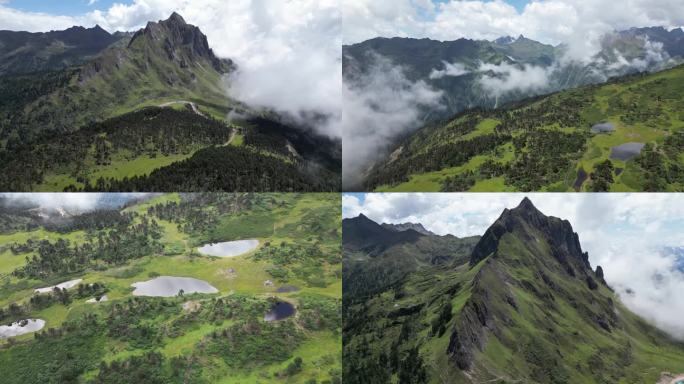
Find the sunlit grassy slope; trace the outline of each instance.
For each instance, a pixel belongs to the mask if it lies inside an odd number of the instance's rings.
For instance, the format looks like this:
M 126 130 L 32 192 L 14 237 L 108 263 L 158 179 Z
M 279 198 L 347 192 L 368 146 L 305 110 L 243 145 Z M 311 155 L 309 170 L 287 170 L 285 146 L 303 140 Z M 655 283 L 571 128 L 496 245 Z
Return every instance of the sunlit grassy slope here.
M 570 90 L 495 110 L 466 112 L 452 121 L 430 125 L 400 144 L 400 158 L 378 166 L 368 179 L 369 187 L 378 191 L 447 191 L 451 190 L 494 191 L 538 190 L 559 192 L 605 190 L 614 191 L 679 191 L 684 189 L 684 181 L 681 137 L 684 133 L 684 101 L 681 96 L 684 92 L 684 65 L 662 72 L 615 79 L 609 83 Z M 610 158 L 612 147 L 631 142 L 648 144 L 640 155 L 626 161 Z M 594 183 L 597 164 L 610 162 L 612 168 L 602 177 L 607 186 L 599 186 Z M 613 123 L 614 132 L 592 133 L 591 126 L 603 122 Z M 479 144 L 476 139 L 492 139 L 508 135 L 503 144 Z M 547 131 L 553 136 L 544 143 L 535 142 L 534 137 Z M 468 157 L 462 159 L 452 155 L 470 148 L 479 145 Z M 578 181 L 578 170 L 584 170 L 589 176 L 584 182 Z M 456 184 L 447 179 L 460 179 Z
M 74 330 L 64 336 L 33 342 L 34 334 L 20 336 L 9 341 L 0 339 L 0 371 L 13 383 L 39 383 L 49 370 L 50 364 L 60 364 L 56 357 L 66 353 L 83 360 L 82 373 L 76 375 L 80 383 L 98 378 L 100 360 L 109 363 L 144 355 L 152 351 L 161 353 L 166 359 L 162 369 L 169 373 L 173 368 L 172 358 L 183 357 L 201 360 L 195 368 L 192 383 L 304 383 L 311 379 L 321 382 L 334 379 L 339 380 L 341 368 L 341 336 L 338 327 L 322 327 L 314 331 L 299 325 L 301 312 L 309 316 L 316 303 L 336 304 L 339 312 L 342 284 L 338 275 L 341 264 L 309 260 L 302 265 L 281 266 L 292 271 L 286 280 L 276 279 L 267 271 L 274 266 L 274 260 L 253 258 L 266 244 L 315 244 L 327 255 L 339 255 L 339 199 L 337 194 L 274 194 L 260 199 L 256 206 L 219 217 L 216 225 L 200 233 L 189 233 L 180 230 L 176 223 L 161 219 L 163 253 L 151 254 L 124 264 L 87 270 L 76 275 L 56 276 L 47 280 L 20 279 L 10 273 L 25 264 L 26 255 L 15 255 L 5 247 L 0 255 L 0 308 L 6 308 L 13 303 L 25 303 L 30 299 L 35 288 L 81 277 L 84 284 L 99 283 L 107 286 L 109 302 L 89 304 L 83 299 L 76 299 L 67 305 L 55 303 L 44 309 L 30 313 L 29 317 L 45 319 L 46 328 L 59 328 L 88 314 L 105 317 L 109 311 L 130 299 L 133 291 L 131 284 L 161 275 L 191 277 L 204 280 L 220 291 L 214 295 L 195 294 L 166 299 L 172 308 L 146 319 L 162 329 L 178 329 L 150 345 L 141 344 L 134 338 L 111 337 L 107 332 L 76 336 Z M 288 301 L 298 307 L 299 313 L 291 320 L 284 321 L 281 327 L 293 326 L 300 330 L 296 340 L 282 357 L 269 358 L 268 339 L 245 341 L 260 346 L 249 359 L 250 364 L 235 363 L 230 356 L 197 353 L 198 347 L 212 335 L 233 325 L 245 323 L 267 327 L 262 309 L 275 300 Z M 217 299 L 240 300 L 251 302 L 242 315 L 212 321 L 196 320 L 180 306 L 185 302 L 195 300 L 203 310 L 211 308 Z M 244 255 L 228 258 L 202 256 L 196 248 L 211 241 L 226 241 L 251 238 L 259 239 L 259 248 Z M 76 244 L 82 243 L 87 235 L 84 231 L 61 234 L 40 229 L 29 232 L 0 234 L 0 246 L 25 243 L 28 239 L 54 241 L 65 238 Z M 131 206 L 125 210 L 143 216 L 154 205 L 181 202 L 180 194 L 166 194 Z M 325 282 L 313 286 L 296 271 L 302 268 L 322 269 Z M 304 361 L 301 372 L 279 378 L 297 356 Z M 299 287 L 298 292 L 278 293 L 274 289 L 285 283 Z M 318 228 L 324 233 L 308 232 L 309 225 Z M 275 281 L 275 286 L 268 285 L 265 281 Z

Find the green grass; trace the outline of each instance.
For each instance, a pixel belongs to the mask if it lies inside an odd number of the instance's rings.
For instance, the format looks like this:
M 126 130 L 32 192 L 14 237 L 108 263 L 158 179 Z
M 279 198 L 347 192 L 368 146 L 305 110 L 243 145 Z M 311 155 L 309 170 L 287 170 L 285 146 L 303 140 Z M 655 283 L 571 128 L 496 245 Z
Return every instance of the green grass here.
M 577 107 L 576 114 L 582 118 L 577 125 L 561 128 L 557 122 L 527 127 L 531 129 L 558 129 L 564 132 L 589 132 L 592 125 L 601 122 L 612 122 L 616 130 L 608 133 L 588 134 L 585 152 L 568 154 L 571 158 L 570 166 L 576 170 L 581 167 L 590 175 L 595 165 L 609 159 L 611 148 L 629 142 L 661 144 L 667 136 L 684 129 L 684 115 L 681 111 L 681 94 L 684 90 L 684 65 L 672 69 L 648 75 L 644 77 L 628 78 L 621 82 L 580 88 L 558 93 L 516 108 L 521 111 L 549 102 L 555 105 L 575 103 L 579 100 L 590 100 L 582 107 Z M 446 179 L 471 170 L 476 173 L 476 182 L 470 191 L 503 192 L 515 191 L 514 187 L 507 185 L 502 177 L 485 178 L 478 173 L 479 166 L 487 160 L 509 163 L 519 158 L 527 149 L 515 154 L 511 142 L 499 148 L 499 153 L 485 152 L 475 156 L 462 166 L 446 168 L 436 171 L 407 173 L 407 181 L 392 185 L 380 185 L 374 189 L 379 192 L 437 192 Z M 441 125 L 429 126 L 419 131 L 404 144 L 402 156 L 419 158 L 437 146 L 455 143 L 493 133 L 500 122 L 494 115 L 481 112 L 474 112 Z M 635 166 L 633 160 L 626 162 L 611 159 L 614 167 L 627 169 L 621 176 L 616 175 L 609 191 L 643 191 L 645 171 Z M 539 191 L 560 192 L 571 192 L 575 178 L 567 176 L 560 180 L 556 177 L 547 179 L 547 184 L 540 187 Z M 468 123 L 469 119 L 476 119 L 475 129 L 463 135 L 463 124 Z M 673 182 L 665 187 L 665 191 L 679 191 L 682 187 L 681 183 Z M 677 166 L 684 166 L 684 156 L 667 160 Z M 592 182 L 588 178 L 581 190 L 585 192 Z M 522 131 L 512 131 L 513 137 L 519 136 Z M 386 167 L 392 168 L 392 163 L 387 163 Z
M 84 283 L 104 283 L 108 290 L 109 301 L 95 304 L 87 304 L 85 299 L 75 299 L 69 305 L 53 304 L 44 309 L 30 313 L 30 317 L 47 320 L 46 328 L 58 328 L 68 321 L 74 321 L 89 313 L 105 314 L 110 307 L 132 296 L 132 283 L 149 280 L 151 276 L 162 275 L 192 277 L 206 281 L 220 291 L 213 295 L 194 295 L 191 299 L 200 301 L 202 307 L 208 307 L 212 298 L 244 295 L 262 301 L 274 296 L 298 304 L 300 295 L 309 293 L 339 299 L 342 293 L 342 282 L 340 278 L 321 288 L 308 287 L 306 282 L 292 275 L 287 283 L 300 287 L 301 291 L 294 293 L 276 293 L 274 288 L 263 283 L 274 278 L 265 270 L 271 264 L 267 261 L 254 261 L 251 256 L 255 251 L 239 256 L 227 258 L 200 256 L 195 248 L 204 243 L 206 234 L 180 232 L 175 223 L 158 220 L 164 231 L 161 241 L 164 245 L 164 254 L 149 255 L 123 265 L 99 270 L 88 270 L 78 276 L 60 277 L 52 281 L 19 280 L 14 277 L 10 278 L 12 285 L 4 286 L 0 283 L 0 306 L 5 307 L 13 302 L 22 303 L 32 297 L 34 288 L 82 277 Z M 307 242 L 312 234 L 300 229 L 313 218 L 322 222 L 323 228 L 339 226 L 340 209 L 337 194 L 270 194 L 274 199 L 282 203 L 279 207 L 257 206 L 241 214 L 226 214 L 209 233 L 224 240 L 240 238 L 257 238 L 262 243 Z M 210 382 L 223 383 L 270 382 L 303 383 L 314 377 L 319 383 L 341 372 L 341 335 L 331 331 L 305 331 L 302 343 L 290 350 L 290 358 L 253 369 L 237 369 L 228 367 L 221 358 L 203 357 L 203 376 Z M 110 362 L 144 354 L 150 350 L 133 346 L 127 339 L 114 339 L 105 334 L 82 339 L 82 347 L 90 349 L 94 364 L 88 363 L 80 381 L 97 377 L 99 360 Z M 178 337 L 164 337 L 155 349 L 168 358 L 194 353 L 207 335 L 231 326 L 233 319 L 215 323 L 201 322 L 186 326 Z M 43 230 L 0 235 L 0 245 L 25 242 L 28 238 L 57 240 L 65 237 L 76 242 L 84 241 L 84 233 L 57 234 Z M 19 346 L 0 350 L 0 361 L 10 365 L 13 373 L 20 370 L 16 358 L 22 355 L 23 348 L 32 348 L 34 335 L 29 334 L 15 338 Z M 143 215 L 151 205 L 180 200 L 180 194 L 165 194 L 156 196 L 125 209 Z M 8 273 L 23 264 L 24 255 L 15 256 L 7 251 L 0 254 L 0 270 Z M 304 361 L 303 371 L 290 379 L 277 379 L 273 375 L 284 370 L 295 357 L 301 357 Z M 148 320 L 166 327 L 183 313 L 178 307 L 178 314 Z M 50 355 L 41 356 L 42 368 L 31 368 L 36 372 L 44 372 Z M 26 376 L 18 376 L 30 382 L 31 373 L 25 372 Z M 338 263 L 325 268 L 341 268 Z M 262 322 L 262 313 L 255 320 Z M 326 243 L 321 247 L 330 247 L 334 245 Z M 48 345 L 60 345 L 53 340 Z
M 129 160 L 123 155 L 116 156 L 110 165 L 103 166 L 94 166 L 86 172 L 90 184 L 94 185 L 97 180 L 101 177 L 106 179 L 111 178 L 119 180 L 126 177 L 143 176 L 149 175 L 154 170 L 171 165 L 173 163 L 184 160 L 191 157 L 198 148 L 185 154 L 177 154 L 166 156 L 160 154 L 155 157 L 151 157 L 147 155 L 140 156 Z M 45 176 L 43 183 L 35 187 L 35 191 L 39 192 L 58 191 L 62 191 L 66 187 L 70 185 L 74 185 L 78 187 L 83 187 L 83 183 L 77 182 L 76 178 L 69 171 L 66 173 L 54 173 Z
M 479 136 L 490 134 L 494 132 L 494 129 L 501 123 L 497 119 L 485 118 L 476 125 L 475 130 L 461 137 L 462 140 L 468 140 L 473 138 Z
M 395 186 L 382 186 L 377 188 L 375 192 L 413 192 L 418 191 L 433 192 L 437 192 L 441 190 L 441 182 L 448 177 L 456 175 L 468 170 L 475 170 L 489 157 L 485 156 L 475 156 L 467 163 L 461 166 L 446 169 L 438 171 L 421 174 L 414 174 L 409 177 L 409 181 Z
M 244 145 L 244 135 L 240 134 L 235 134 L 231 142 L 230 141 L 230 145 L 236 146 L 240 146 Z

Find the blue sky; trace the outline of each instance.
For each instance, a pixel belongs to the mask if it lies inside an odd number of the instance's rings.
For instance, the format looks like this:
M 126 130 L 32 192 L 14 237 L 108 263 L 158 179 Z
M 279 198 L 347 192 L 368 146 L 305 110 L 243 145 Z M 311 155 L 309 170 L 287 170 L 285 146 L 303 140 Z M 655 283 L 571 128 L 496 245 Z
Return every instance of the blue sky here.
M 3 5 L 19 10 L 29 12 L 38 12 L 59 15 L 74 16 L 81 15 L 96 9 L 105 10 L 111 7 L 114 3 L 131 4 L 133 0 L 97 0 L 94 4 L 88 5 L 90 0 L 10 0 Z
M 89 5 L 90 0 L 63 0 L 59 1 L 51 0 L 9 0 L 5 5 L 19 10 L 31 12 L 38 12 L 73 16 L 81 14 L 97 9 L 103 10 L 108 8 L 115 3 L 131 4 L 133 0 L 96 0 L 93 5 Z M 524 7 L 530 1 L 526 0 L 507 0 L 506 2 L 514 6 L 520 13 Z M 434 0 L 435 3 L 444 3 L 451 0 Z
M 505 2 L 515 7 L 518 11 L 518 12 L 522 12 L 526 4 L 527 4 L 531 1 L 528 0 L 505 0 Z M 452 0 L 434 0 L 433 2 L 438 4 L 439 3 L 446 3 Z

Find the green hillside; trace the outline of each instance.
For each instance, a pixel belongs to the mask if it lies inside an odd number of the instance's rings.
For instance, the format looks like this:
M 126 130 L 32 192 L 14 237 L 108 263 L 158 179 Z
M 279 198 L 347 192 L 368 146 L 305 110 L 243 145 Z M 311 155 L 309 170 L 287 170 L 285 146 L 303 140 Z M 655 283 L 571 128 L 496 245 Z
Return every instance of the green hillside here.
M 211 191 L 215 190 L 238 191 L 335 191 L 340 188 L 334 172 L 323 169 L 313 172 L 304 170 L 308 161 L 319 161 L 298 142 L 311 138 L 285 126 L 267 137 L 260 132 L 261 128 L 245 122 L 242 127 L 202 115 L 185 105 L 178 108 L 149 107 L 84 127 L 77 131 L 57 136 L 48 135 L 8 152 L 0 153 L 0 170 L 0 190 L 9 191 L 169 191 Z M 287 145 L 295 145 L 302 150 L 303 155 L 293 155 L 287 151 Z M 286 128 L 296 135 L 288 141 L 283 135 L 287 133 Z M 334 169 L 335 163 L 330 160 L 328 166 Z M 327 140 L 321 138 L 324 148 Z
M 42 76 L 21 74 L 2 77 L 0 81 L 1 96 L 10 99 L 0 109 L 2 137 L 11 142 L 24 142 L 42 131 L 62 132 L 75 130 L 92 121 L 99 121 L 147 106 L 156 106 L 170 101 L 185 100 L 198 103 L 214 116 L 225 118 L 232 103 L 221 86 L 221 76 L 233 70 L 234 66 L 231 61 L 218 59 L 208 45 L 206 38 L 198 28 L 188 24 L 178 15 L 174 14 L 168 20 L 150 23 L 130 38 L 124 39 L 101 52 L 98 56 L 78 66 L 58 71 L 44 72 Z
M 421 129 L 397 146 L 389 160 L 376 166 L 367 177 L 366 186 L 369 190 L 389 191 L 684 191 L 684 160 L 681 155 L 684 144 L 684 119 L 681 95 L 684 90 L 684 65 L 672 69 L 652 74 L 641 74 L 618 78 L 601 85 L 587 86 L 546 96 L 494 110 L 473 110 L 465 112 L 448 121 L 431 124 Z M 645 146 L 630 157 L 610 156 L 613 148 L 628 143 Z M 613 130 L 609 132 L 593 132 L 592 128 L 599 123 L 609 123 Z
M 83 63 L 63 69 L 11 74 L 0 78 L 0 190 L 7 191 L 264 191 L 335 191 L 341 188 L 341 141 L 319 135 L 312 128 L 272 112 L 255 110 L 232 99 L 226 90 L 226 77 L 237 69 L 233 61 L 215 56 L 205 36 L 198 27 L 186 23 L 180 15 L 175 13 L 167 20 L 151 23 L 131 36 L 117 36 L 119 40 L 93 57 L 82 58 Z M 75 28 L 69 32 L 83 39 L 91 38 L 89 30 Z M 98 36 L 105 43 L 113 37 L 103 31 Z
M 26 319 L 42 319 L 46 324 L 40 331 L 4 339 L 0 327 L 0 368 L 3 383 L 228 383 L 341 383 L 341 309 L 340 210 L 338 194 L 168 194 L 134 202 L 119 210 L 106 209 L 73 215 L 67 211 L 3 205 L 0 223 L 0 324 L 5 325 Z M 134 296 L 132 284 L 163 276 L 197 278 L 216 288 L 216 293 L 179 292 L 171 297 Z M 257 248 L 233 257 L 204 256 L 197 248 L 206 244 L 245 239 L 258 239 Z M 289 303 L 297 309 L 293 316 L 267 322 L 264 315 L 278 303 Z M 73 287 L 36 294 L 33 290 L 76 279 L 83 279 Z M 107 297 L 93 304 L 93 298 Z
M 603 269 L 592 270 L 577 237 L 567 221 L 544 215 L 525 199 L 518 208 L 504 211 L 471 250 L 470 259 L 455 258 L 452 263 L 425 265 L 402 278 L 372 291 L 349 290 L 346 284 L 343 295 L 344 319 L 344 383 L 554 383 L 656 383 L 663 372 L 684 372 L 684 343 L 677 342 L 628 310 L 603 279 Z M 388 270 L 396 268 L 392 262 L 407 257 L 390 249 L 384 258 Z M 380 274 L 377 270 L 360 268 L 355 272 L 369 279 Z M 344 239 L 345 269 L 349 258 L 355 257 Z

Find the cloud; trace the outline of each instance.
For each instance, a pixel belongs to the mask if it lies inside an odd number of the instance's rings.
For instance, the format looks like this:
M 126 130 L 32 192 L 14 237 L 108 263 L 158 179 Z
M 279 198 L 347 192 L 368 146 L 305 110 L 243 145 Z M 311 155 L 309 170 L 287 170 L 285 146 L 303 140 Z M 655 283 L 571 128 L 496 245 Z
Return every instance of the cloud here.
M 652 42 L 647 36 L 637 36 L 636 41 L 641 43 L 640 51 L 642 52 L 639 56 L 628 59 L 623 53 L 615 49 L 609 52 L 613 57 L 611 61 L 597 59 L 598 63 L 605 65 L 605 71 L 608 76 L 619 75 L 631 70 L 644 71 L 659 70 L 672 63 L 672 59 L 664 49 L 663 44 L 659 42 Z M 605 38 L 610 39 L 610 35 Z
M 0 2 L 0 30 L 20 30 L 34 32 L 40 32 L 54 30 L 62 30 L 78 24 L 78 19 L 68 16 L 51 15 L 51 14 L 36 12 L 27 12 L 16 10 L 7 6 Z
M 684 323 L 679 319 L 684 310 L 684 275 L 675 268 L 676 256 L 663 250 L 667 247 L 684 247 L 684 235 L 680 232 L 684 222 L 684 197 L 674 194 L 570 194 L 472 193 L 376 193 L 363 195 L 343 195 L 343 218 L 356 217 L 360 212 L 379 223 L 420 222 L 429 230 L 441 235 L 452 234 L 460 237 L 482 235 L 501 213 L 504 208 L 514 208 L 525 195 L 545 214 L 569 220 L 578 234 L 583 249 L 588 251 L 592 266 L 601 265 L 609 284 L 614 288 L 627 307 L 676 337 L 684 340 Z
M 340 3 L 343 9 L 344 27 L 344 39 L 346 43 L 354 43 L 380 36 L 392 37 L 396 36 L 404 37 L 424 36 L 422 21 L 422 15 L 433 13 L 436 7 L 430 0 L 383 0 L 379 1 L 369 0 L 346 0 Z
M 312 115 L 323 114 L 327 116 L 327 123 L 320 127 L 322 132 L 331 137 L 340 137 L 342 72 L 341 67 L 341 13 L 335 1 L 286 2 L 275 0 L 262 3 L 263 9 L 256 11 L 259 15 L 253 15 L 259 27 L 251 33 L 242 35 L 244 40 L 253 39 L 246 51 L 236 57 L 240 69 L 230 85 L 231 94 L 250 105 L 275 109 L 305 121 Z
M 456 77 L 464 75 L 470 73 L 470 71 L 466 69 L 465 65 L 461 63 L 449 63 L 443 60 L 444 70 L 433 69 L 429 76 L 429 78 L 433 80 L 442 78 L 446 76 Z
M 550 82 L 550 77 L 553 67 L 543 67 L 531 65 L 525 65 L 519 66 L 503 62 L 499 64 L 481 63 L 478 69 L 483 74 L 478 80 L 483 89 L 495 97 L 499 97 L 507 93 L 516 91 L 523 92 L 538 92 L 549 88 Z
M 87 5 L 90 6 L 91 6 L 98 2 L 98 0 L 89 0 Z
M 98 24 L 109 32 L 136 30 L 145 26 L 147 22 L 165 19 L 174 11 L 182 15 L 188 23 L 196 25 L 206 34 L 210 45 L 219 56 L 233 59 L 239 67 L 239 73 L 231 79 L 230 90 L 233 96 L 251 105 L 288 113 L 293 117 L 308 121 L 311 115 L 327 117 L 326 123 L 315 128 L 328 136 L 341 137 L 341 57 L 342 13 L 337 0 L 192 0 L 135 0 L 130 4 L 116 3 L 104 10 L 94 10 L 83 15 L 73 17 L 24 12 L 0 5 L 0 29 L 35 31 L 47 31 L 53 29 L 64 29 L 74 25 L 91 26 Z
M 433 89 L 423 81 L 413 82 L 407 79 L 402 68 L 393 64 L 389 59 L 373 54 L 371 58 L 373 63 L 368 71 L 352 82 L 345 82 L 342 95 L 344 102 L 342 119 L 343 129 L 343 183 L 346 189 L 352 187 L 360 182 L 367 167 L 386 153 L 388 148 L 398 136 L 416 128 L 421 118 L 421 108 L 428 107 L 432 109 L 440 108 L 440 100 L 442 93 Z
M 7 205 L 34 205 L 43 208 L 63 208 L 70 211 L 77 211 L 82 212 L 104 207 L 113 208 L 121 206 L 128 201 L 145 197 L 152 194 L 144 193 L 2 193 L 0 196 L 0 202 Z
M 408 0 L 348 0 L 343 3 L 345 18 L 344 41 L 348 44 L 360 42 L 377 36 L 424 37 L 440 40 L 455 40 L 459 38 L 483 39 L 492 40 L 502 36 L 517 36 L 521 34 L 542 42 L 552 44 L 567 43 L 568 58 L 583 61 L 599 51 L 601 36 L 612 31 L 640 27 L 661 26 L 672 28 L 684 26 L 684 8 L 679 0 L 628 0 L 621 2 L 619 7 L 613 0 L 534 0 L 527 4 L 521 12 L 511 5 L 501 0 L 485 1 L 472 1 L 450 0 L 437 3 L 423 1 L 419 2 Z

